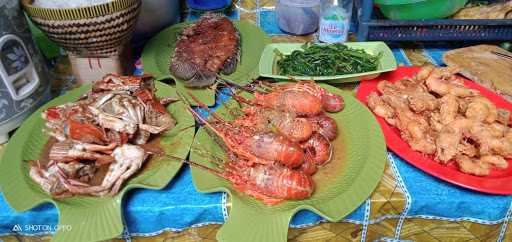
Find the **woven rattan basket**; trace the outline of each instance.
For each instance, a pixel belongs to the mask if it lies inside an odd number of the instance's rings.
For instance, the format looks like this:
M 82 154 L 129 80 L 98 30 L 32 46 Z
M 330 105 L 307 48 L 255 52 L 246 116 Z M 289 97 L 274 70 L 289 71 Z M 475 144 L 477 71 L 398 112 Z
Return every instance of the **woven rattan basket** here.
M 86 57 L 102 57 L 116 55 L 123 44 L 129 40 L 134 29 L 141 4 L 141 0 L 116 0 L 104 4 L 87 7 L 68 9 L 53 9 L 36 7 L 32 5 L 33 0 L 22 0 L 22 4 L 25 10 L 35 24 L 51 39 L 67 51 L 77 56 Z

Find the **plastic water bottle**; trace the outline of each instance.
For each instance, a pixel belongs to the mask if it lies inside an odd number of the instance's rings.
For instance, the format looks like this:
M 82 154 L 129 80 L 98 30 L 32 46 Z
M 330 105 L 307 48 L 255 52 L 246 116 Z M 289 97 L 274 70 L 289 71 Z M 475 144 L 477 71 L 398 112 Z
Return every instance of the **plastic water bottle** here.
M 332 43 L 337 43 L 346 42 L 350 25 L 350 17 L 351 19 L 353 0 L 322 0 L 320 17 L 319 26 L 319 39 L 321 42 Z

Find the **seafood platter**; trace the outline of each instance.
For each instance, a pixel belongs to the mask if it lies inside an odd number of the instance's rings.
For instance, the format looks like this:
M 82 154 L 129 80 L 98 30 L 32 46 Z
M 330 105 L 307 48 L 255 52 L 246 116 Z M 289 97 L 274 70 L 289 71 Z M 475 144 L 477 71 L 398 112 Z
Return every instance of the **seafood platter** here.
M 244 22 L 232 22 L 224 16 L 206 14 L 198 22 L 175 25 L 162 32 L 165 48 L 146 47 L 143 58 L 146 76 L 123 76 L 109 74 L 89 85 L 85 85 L 53 100 L 35 113 L 25 122 L 10 141 L 0 165 L 0 169 L 17 171 L 0 178 L 5 198 L 17 211 L 24 211 L 46 202 L 54 203 L 61 213 L 59 223 L 73 226 L 73 231 L 58 231 L 53 239 L 57 241 L 96 241 L 115 237 L 122 233 L 122 198 L 132 188 L 162 189 L 176 175 L 183 164 L 191 166 L 194 185 L 200 192 L 229 192 L 231 201 L 230 218 L 216 236 L 223 241 L 248 241 L 238 232 L 252 227 L 249 222 L 256 222 L 253 239 L 265 236 L 264 240 L 286 240 L 290 219 L 300 210 L 310 210 L 331 221 L 338 221 L 360 206 L 378 184 L 386 162 L 386 147 L 383 135 L 374 116 L 348 92 L 311 80 L 295 80 L 284 82 L 275 82 L 252 80 L 259 76 L 258 66 L 261 52 L 270 39 L 256 27 Z M 346 71 L 354 73 L 379 68 L 381 55 L 373 56 L 360 49 L 338 46 L 355 60 L 365 65 L 352 64 Z M 214 112 L 210 107 L 215 99 L 218 84 L 229 90 L 230 99 Z M 174 86 L 161 83 L 170 75 L 176 80 Z M 197 124 L 201 125 L 195 138 Z M 158 69 L 163 62 L 166 69 Z M 165 62 L 159 57 L 164 52 Z
M 116 195 L 120 190 L 124 182 L 139 170 L 150 154 L 142 148 L 150 139 L 152 135 L 158 135 L 175 127 L 176 121 L 166 110 L 165 105 L 176 100 L 168 99 L 158 100 L 154 94 L 155 89 L 153 79 L 149 76 L 135 77 L 121 77 L 113 75 L 107 75 L 104 79 L 94 83 L 92 90 L 85 94 L 77 101 L 48 108 L 42 113 L 42 117 L 46 122 L 45 132 L 51 136 L 48 147 L 48 155 L 42 159 L 48 159 L 47 164 L 41 164 L 41 160 L 30 161 L 29 173 L 32 180 L 39 184 L 43 190 L 54 197 L 69 196 L 80 194 L 87 194 L 95 196 Z M 92 181 L 97 174 L 96 170 L 104 165 L 108 165 L 108 171 L 98 185 L 91 185 Z
M 230 100 L 214 112 L 202 104 L 209 114 L 209 118 L 203 118 L 193 110 L 190 110 L 199 122 L 205 124 L 198 130 L 188 162 L 192 167 L 192 175 L 195 186 L 201 192 L 213 192 L 224 191 L 230 194 L 231 205 L 228 219 L 216 236 L 221 241 L 286 241 L 289 223 L 293 215 L 303 209 L 312 211 L 331 221 L 338 221 L 358 207 L 369 195 L 380 180 L 386 160 L 386 149 L 382 134 L 373 115 L 349 93 L 330 86 L 309 81 L 274 83 L 259 82 L 232 93 Z
M 121 76 L 110 74 L 90 85 L 85 85 L 51 101 L 33 114 L 16 132 L 9 142 L 0 164 L 0 170 L 8 172 L 1 175 L 0 182 L 6 200 L 16 211 L 25 211 L 45 202 L 51 202 L 59 209 L 60 215 L 59 223 L 73 226 L 75 231 L 86 231 L 80 234 L 58 230 L 53 239 L 57 241 L 94 241 L 114 238 L 123 231 L 121 200 L 128 190 L 136 188 L 162 189 L 180 169 L 181 163 L 167 161 L 167 156 L 186 158 L 194 136 L 195 121 L 183 102 L 176 99 L 176 89 L 156 81 L 150 76 Z
M 375 117 L 349 93 L 330 86 L 309 81 L 274 83 L 259 81 L 243 86 L 231 86 L 230 100 L 215 112 L 190 93 L 191 97 L 199 106 L 193 109 L 187 99 L 174 88 L 155 80 L 150 76 L 121 76 L 110 74 L 102 79 L 74 90 L 52 101 L 32 115 L 15 134 L 5 152 L 0 169 L 15 171 L 0 178 L 6 200 L 18 211 L 24 211 L 46 202 L 54 203 L 61 213 L 59 223 L 73 226 L 78 230 L 56 232 L 54 241 L 86 241 L 112 238 L 122 233 L 121 199 L 127 191 L 134 188 L 161 189 L 175 176 L 183 163 L 191 165 L 194 184 L 200 192 L 228 191 L 231 195 L 230 218 L 217 235 L 219 239 L 225 241 L 240 241 L 239 229 L 249 229 L 248 221 L 257 221 L 254 240 L 263 235 L 269 240 L 285 240 L 291 218 L 299 210 L 307 209 L 319 214 L 330 221 L 338 221 L 358 207 L 369 195 L 378 183 L 383 172 L 386 159 L 386 146 Z M 202 125 L 194 139 L 196 121 Z M 207 112 L 208 117 L 198 114 L 199 108 Z M 278 221 L 279 230 L 274 230 L 272 221 Z M 88 231 L 79 234 L 72 231 Z
M 2 191 L 8 203 L 17 211 L 25 211 L 43 203 L 52 202 L 59 210 L 59 223 L 73 226 L 73 231 L 56 231 L 54 241 L 99 241 L 119 236 L 123 229 L 121 205 L 125 193 L 133 188 L 162 189 L 173 179 L 184 164 L 190 167 L 194 186 L 199 193 L 228 192 L 230 201 L 229 217 L 216 236 L 221 241 L 286 241 L 291 218 L 301 210 L 309 210 L 329 221 L 339 221 L 359 207 L 371 194 L 381 179 L 387 159 L 387 147 L 421 170 L 441 179 L 470 189 L 497 194 L 512 194 L 512 167 L 508 166 L 512 155 L 511 104 L 493 93 L 457 75 L 459 70 L 454 67 L 397 68 L 392 52 L 383 42 L 332 44 L 271 44 L 271 38 L 253 24 L 245 21 L 232 21 L 222 15 L 207 13 L 194 23 L 181 23 L 165 29 L 148 42 L 142 54 L 145 75 L 129 76 L 109 74 L 89 85 L 84 85 L 53 100 L 33 114 L 12 137 L 0 164 L 0 171 L 11 171 L 0 176 Z M 328 84 L 361 81 L 357 96 Z M 229 98 L 214 107 L 216 95 L 222 92 Z M 261 76 L 276 80 L 257 80 Z M 160 81 L 175 80 L 171 85 Z

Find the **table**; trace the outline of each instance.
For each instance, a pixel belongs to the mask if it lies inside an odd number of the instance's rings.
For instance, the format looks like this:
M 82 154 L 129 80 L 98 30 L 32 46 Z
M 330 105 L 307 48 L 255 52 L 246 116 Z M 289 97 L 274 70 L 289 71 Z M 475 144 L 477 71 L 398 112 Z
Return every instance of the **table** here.
M 512 241 L 512 229 L 509 222 L 512 215 L 512 196 L 492 196 L 474 192 L 457 187 L 436 179 L 414 168 L 390 152 L 384 175 L 375 191 L 357 210 L 338 223 L 326 223 L 317 216 L 308 212 L 301 212 L 293 220 L 289 235 L 289 241 L 392 241 L 399 240 L 422 241 Z M 125 200 L 124 210 L 126 229 L 122 237 L 112 241 L 214 241 L 216 232 L 226 218 L 230 200 L 223 194 L 200 194 L 195 191 L 191 181 L 190 171 L 187 167 L 162 191 L 138 190 L 131 191 Z M 32 241 L 49 240 L 48 231 L 23 231 L 26 224 L 57 224 L 56 210 L 50 205 L 44 205 L 24 213 L 16 213 L 10 209 L 0 195 L 0 241 Z M 315 35 L 296 37 L 286 36 L 278 29 L 274 20 L 275 13 L 273 9 L 275 1 L 254 0 L 250 1 L 241 0 L 234 11 L 230 14 L 231 18 L 248 20 L 260 26 L 263 30 L 271 35 L 274 42 L 302 42 L 315 40 Z M 421 65 L 427 63 L 442 65 L 442 54 L 453 47 L 441 45 L 431 46 L 413 44 L 411 45 L 391 45 L 392 49 L 399 65 Z M 357 86 L 348 84 L 339 87 L 345 89 L 352 90 Z M 22 227 L 22 231 L 14 234 L 15 225 Z M 194 14 L 186 14 L 186 19 L 196 19 Z M 70 88 L 65 82 L 66 86 L 58 90 Z

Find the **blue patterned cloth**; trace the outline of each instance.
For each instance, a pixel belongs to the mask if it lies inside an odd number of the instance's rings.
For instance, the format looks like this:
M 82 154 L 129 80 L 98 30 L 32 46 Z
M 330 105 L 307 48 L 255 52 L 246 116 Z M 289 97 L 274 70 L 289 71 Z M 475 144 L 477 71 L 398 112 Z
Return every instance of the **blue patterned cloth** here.
M 411 197 L 409 208 L 407 215 L 430 218 L 441 217 L 448 219 L 463 219 L 472 220 L 482 223 L 497 223 L 502 222 L 506 215 L 509 207 L 512 201 L 512 196 L 490 195 L 473 191 L 459 187 L 443 181 L 427 174 L 419 170 L 397 156 L 392 155 L 394 161 L 399 173 L 400 173 L 408 193 Z
M 224 223 L 227 216 L 226 211 L 226 195 L 222 193 L 202 194 L 195 191 L 189 167 L 185 166 L 167 187 L 159 191 L 138 189 L 129 192 L 124 201 L 124 217 L 128 234 L 150 236 L 165 230 L 179 231 L 194 226 L 219 223 Z M 460 188 L 432 177 L 413 167 L 394 154 L 390 153 L 389 158 L 392 169 L 399 185 L 406 194 L 406 207 L 402 215 L 393 215 L 387 217 L 399 217 L 401 222 L 406 218 L 410 217 L 431 218 L 456 221 L 463 220 L 486 224 L 496 224 L 510 219 L 512 196 L 499 196 L 483 194 Z M 16 233 L 17 227 L 32 224 L 53 226 L 57 224 L 58 216 L 57 210 L 51 204 L 46 204 L 22 213 L 17 213 L 8 206 L 4 199 L 0 195 L 0 235 Z M 363 224 L 363 241 L 368 224 L 378 222 L 380 218 L 370 221 L 369 216 L 370 201 L 367 201 L 342 221 Z M 291 227 L 302 227 L 316 224 L 323 221 L 319 216 L 307 211 L 301 211 L 292 219 Z M 267 31 L 279 35 L 274 17 L 268 17 L 273 14 L 261 11 L 258 23 Z M 449 48 L 439 47 L 431 48 L 427 46 L 424 50 L 433 63 L 442 65 L 442 54 Z M 411 65 L 403 50 L 399 48 L 391 48 L 399 65 Z M 216 106 L 228 99 L 227 95 L 223 94 L 218 96 Z M 38 234 L 42 231 L 21 231 L 20 234 Z M 239 18 L 238 10 L 233 12 L 231 17 L 235 20 Z M 191 15 L 187 19 L 192 20 L 198 17 Z M 137 69 L 138 74 L 143 70 Z M 397 225 L 399 231 L 401 225 Z

